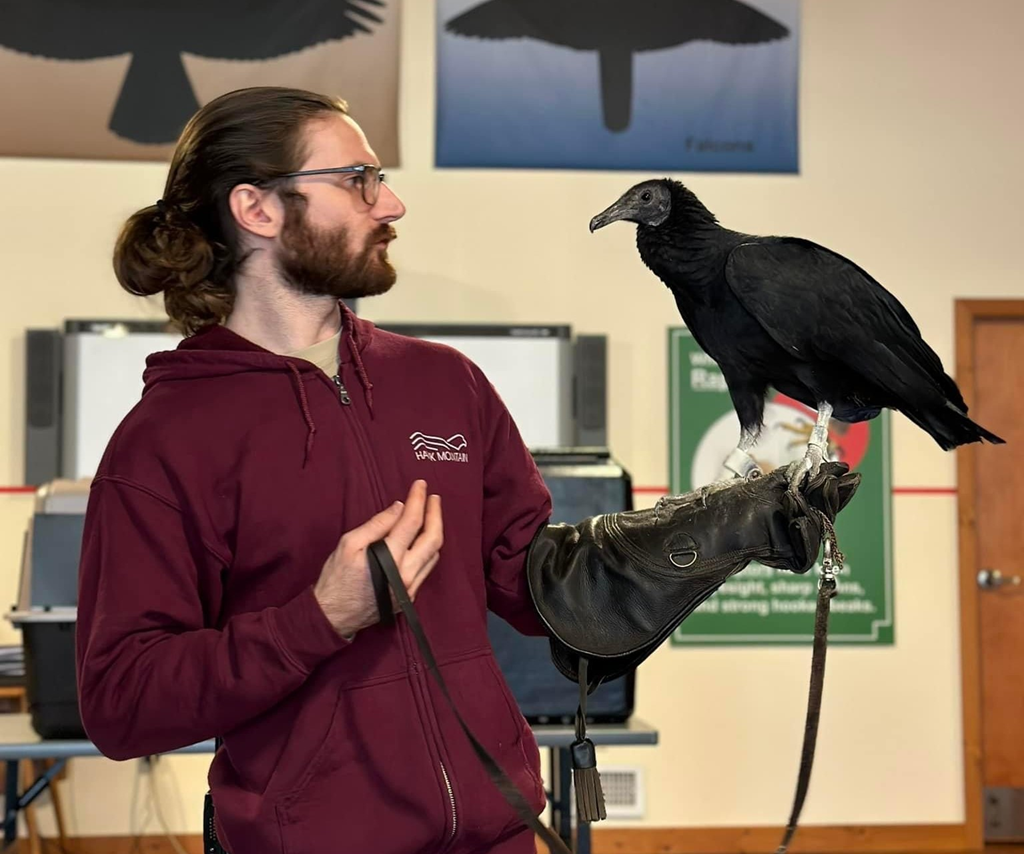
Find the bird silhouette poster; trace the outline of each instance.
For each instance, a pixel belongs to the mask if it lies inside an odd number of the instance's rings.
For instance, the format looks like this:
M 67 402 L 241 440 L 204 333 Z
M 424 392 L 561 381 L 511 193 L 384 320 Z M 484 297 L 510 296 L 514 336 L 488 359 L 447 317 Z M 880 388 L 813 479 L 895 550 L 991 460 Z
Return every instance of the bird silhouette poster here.
M 638 169 L 652 170 L 798 172 L 797 105 L 800 0 L 438 0 L 437 166 L 450 167 Z
M 398 166 L 399 0 L 180 0 L 169 5 L 136 0 L 0 0 L 0 117 L 0 155 L 135 160 L 167 160 L 186 121 L 203 104 L 228 91 L 254 85 L 295 86 L 342 97 L 371 140 L 384 165 Z
M 842 571 L 837 575 L 838 593 L 830 605 L 829 643 L 888 646 L 894 643 L 894 613 L 891 523 L 890 413 L 884 410 L 876 419 L 854 423 L 831 420 L 827 438 L 828 459 L 844 462 L 863 476 L 857 496 L 836 520 L 837 543 L 845 558 Z M 668 395 L 669 489 L 674 495 L 691 491 L 720 478 L 723 462 L 735 445 L 740 425 L 721 369 L 700 347 L 687 327 L 668 328 Z M 808 644 L 812 642 L 820 565 L 802 576 L 753 562 L 697 608 L 673 633 L 672 645 L 771 645 Z M 751 454 L 764 472 L 802 458 L 816 418 L 815 410 L 776 392 L 766 402 L 763 429 Z

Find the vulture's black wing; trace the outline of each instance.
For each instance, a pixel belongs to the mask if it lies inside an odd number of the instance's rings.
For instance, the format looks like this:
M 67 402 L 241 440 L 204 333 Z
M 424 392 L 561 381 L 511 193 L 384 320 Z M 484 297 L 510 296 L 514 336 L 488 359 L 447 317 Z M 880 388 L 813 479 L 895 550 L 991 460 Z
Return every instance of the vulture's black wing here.
M 812 363 L 837 362 L 903 399 L 920 391 L 922 381 L 929 379 L 947 400 L 966 413 L 966 406 L 954 381 L 945 374 L 939 357 L 922 338 L 917 325 L 897 299 L 857 264 L 824 247 L 799 238 L 778 238 L 742 244 L 731 252 L 726 267 L 726 281 L 742 304 L 781 347 L 801 360 Z

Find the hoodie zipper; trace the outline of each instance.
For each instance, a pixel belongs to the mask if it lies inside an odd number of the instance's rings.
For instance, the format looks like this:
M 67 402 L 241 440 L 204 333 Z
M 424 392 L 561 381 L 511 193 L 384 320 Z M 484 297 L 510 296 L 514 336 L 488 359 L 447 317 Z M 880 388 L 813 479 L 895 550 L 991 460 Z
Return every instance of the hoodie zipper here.
M 339 375 L 335 374 L 332 379 L 339 391 L 340 400 L 342 404 L 347 406 L 351 404 L 351 399 L 347 390 L 343 384 Z
M 440 765 L 451 807 L 452 821 L 452 828 L 449 839 L 455 838 L 457 826 L 457 814 L 454 793 L 443 762 Z
M 451 808 L 452 826 L 448 839 L 452 840 L 456 836 L 458 817 L 454 791 L 444 763 L 439 760 L 439 766 L 441 771 Z M 341 379 L 340 374 L 335 374 L 331 379 L 338 389 L 341 403 L 346 406 L 351 405 L 351 398 Z M 411 663 L 414 671 L 419 674 L 418 664 L 414 658 Z M 356 430 L 360 429 L 357 424 Z
M 451 831 L 448 837 L 449 841 L 455 838 L 458 824 L 458 820 L 456 802 L 453 789 L 443 761 L 439 761 L 439 766 L 441 771 L 448 797 L 451 809 L 452 825 Z M 411 668 L 418 676 L 420 671 L 419 664 L 414 658 L 411 663 Z

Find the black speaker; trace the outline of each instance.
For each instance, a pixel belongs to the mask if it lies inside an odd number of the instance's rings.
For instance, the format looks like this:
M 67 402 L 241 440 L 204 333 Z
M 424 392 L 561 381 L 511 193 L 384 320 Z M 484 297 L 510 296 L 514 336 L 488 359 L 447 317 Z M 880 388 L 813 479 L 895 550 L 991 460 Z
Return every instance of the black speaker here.
M 574 345 L 574 382 L 573 399 L 576 430 L 576 445 L 580 447 L 607 447 L 607 337 L 603 335 L 578 335 Z
M 587 448 L 535 451 L 533 455 L 552 497 L 552 522 L 575 523 L 599 513 L 625 511 L 633 508 L 631 476 L 606 451 Z M 494 614 L 488 614 L 489 634 L 498 664 L 525 718 L 532 724 L 572 723 L 578 703 L 578 686 L 559 673 L 551 662 L 548 638 L 523 636 Z M 635 671 L 600 686 L 587 699 L 587 721 L 598 723 L 618 723 L 626 721 L 634 711 Z
M 25 356 L 26 360 L 25 373 L 26 380 L 25 399 L 25 461 L 24 484 L 37 486 L 61 476 L 61 387 L 63 368 L 63 339 L 59 329 L 27 329 L 26 333 Z

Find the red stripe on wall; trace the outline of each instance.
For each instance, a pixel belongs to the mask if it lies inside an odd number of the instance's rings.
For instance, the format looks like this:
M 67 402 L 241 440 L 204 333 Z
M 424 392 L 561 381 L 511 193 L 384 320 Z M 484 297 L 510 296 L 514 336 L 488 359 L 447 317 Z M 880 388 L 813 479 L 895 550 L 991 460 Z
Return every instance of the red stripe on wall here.
M 894 487 L 892 493 L 899 495 L 956 495 L 958 490 L 954 487 Z M 0 486 L 0 494 L 30 494 L 35 492 L 38 487 L 30 486 Z M 641 494 L 668 494 L 668 486 L 652 486 L 640 485 L 633 487 L 633 492 Z
M 896 495 L 956 495 L 958 490 L 954 487 L 894 487 L 891 492 Z M 635 486 L 633 489 L 634 493 L 661 494 L 667 494 L 668 490 L 668 486 Z

